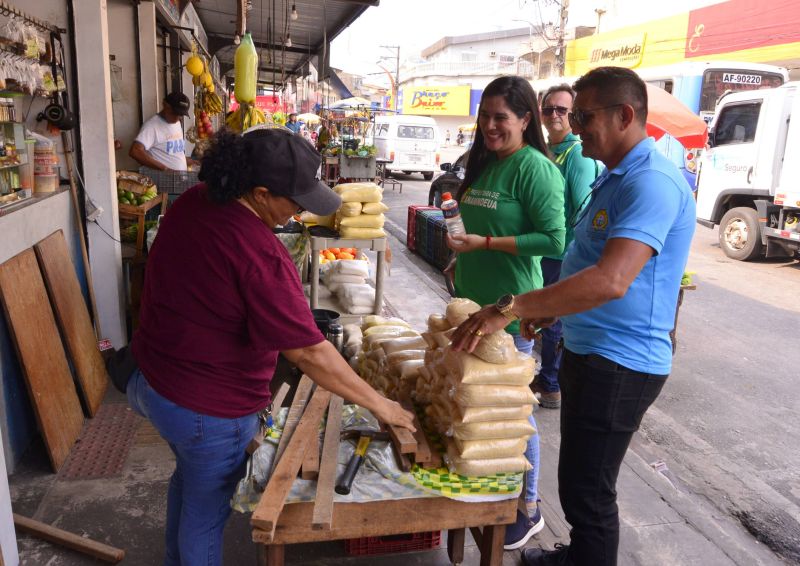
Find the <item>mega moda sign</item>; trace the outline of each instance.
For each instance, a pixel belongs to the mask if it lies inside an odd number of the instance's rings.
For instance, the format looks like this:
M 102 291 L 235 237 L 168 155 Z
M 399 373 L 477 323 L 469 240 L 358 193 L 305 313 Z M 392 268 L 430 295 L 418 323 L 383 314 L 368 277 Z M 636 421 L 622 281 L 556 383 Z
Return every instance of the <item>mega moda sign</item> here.
M 644 50 L 646 34 L 639 36 L 635 36 L 616 40 L 612 43 L 608 43 L 600 44 L 592 48 L 589 55 L 589 66 L 593 67 L 606 66 L 611 65 L 632 68 L 638 66 L 641 62 Z
M 800 42 L 800 10 L 797 0 L 729 0 L 729 1 L 690 11 L 689 16 L 684 57 L 693 58 L 735 52 L 745 50 Z
M 465 116 L 469 115 L 470 91 L 470 86 L 452 86 L 448 87 L 415 87 L 403 89 L 402 94 L 402 114 L 430 115 L 446 115 Z

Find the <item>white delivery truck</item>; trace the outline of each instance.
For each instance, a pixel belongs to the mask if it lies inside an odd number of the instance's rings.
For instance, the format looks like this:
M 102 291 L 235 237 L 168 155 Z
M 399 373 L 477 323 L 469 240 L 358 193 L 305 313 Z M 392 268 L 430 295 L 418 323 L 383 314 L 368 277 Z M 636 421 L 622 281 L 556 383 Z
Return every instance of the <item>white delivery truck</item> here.
M 377 116 L 375 120 L 373 137 L 378 160 L 386 160 L 386 171 L 401 171 L 407 174 L 418 172 L 422 174 L 425 180 L 431 180 L 435 172 L 439 170 L 439 147 L 438 128 L 434 119 L 430 117 L 411 115 L 394 115 L 390 116 Z
M 734 93 L 723 96 L 718 102 L 710 129 L 709 146 L 701 157 L 697 185 L 697 222 L 710 228 L 719 225 L 719 241 L 722 249 L 729 258 L 745 261 L 760 257 L 800 256 L 800 82 L 789 82 L 777 88 Z

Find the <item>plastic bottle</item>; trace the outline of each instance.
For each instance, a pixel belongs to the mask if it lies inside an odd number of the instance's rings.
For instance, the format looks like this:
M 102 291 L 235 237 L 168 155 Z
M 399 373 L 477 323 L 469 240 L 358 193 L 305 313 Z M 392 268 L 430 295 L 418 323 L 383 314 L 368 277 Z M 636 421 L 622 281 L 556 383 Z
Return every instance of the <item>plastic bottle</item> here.
M 442 200 L 441 208 L 447 227 L 449 235 L 466 234 L 466 230 L 461 217 L 458 203 L 448 191 L 442 194 Z
M 258 75 L 258 55 L 249 32 L 243 36 L 240 44 L 235 53 L 234 67 L 235 77 L 234 91 L 237 102 L 242 103 L 253 103 L 256 99 L 256 86 Z

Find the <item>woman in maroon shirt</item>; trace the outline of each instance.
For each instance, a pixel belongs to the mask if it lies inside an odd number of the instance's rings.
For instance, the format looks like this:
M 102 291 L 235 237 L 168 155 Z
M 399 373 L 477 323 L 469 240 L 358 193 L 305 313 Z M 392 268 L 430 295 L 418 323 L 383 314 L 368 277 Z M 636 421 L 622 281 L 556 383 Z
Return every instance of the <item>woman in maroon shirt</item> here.
M 176 468 L 169 485 L 166 536 L 166 565 L 222 564 L 222 533 L 230 511 L 229 502 L 238 480 L 244 475 L 246 447 L 258 430 L 257 412 L 270 404 L 269 388 L 279 352 L 324 388 L 370 410 L 379 420 L 412 429 L 412 414 L 382 396 L 359 378 L 316 327 L 292 259 L 270 228 L 286 223 L 299 209 L 322 215 L 332 214 L 341 204 L 338 195 L 315 178 L 321 158 L 305 140 L 282 129 L 261 129 L 242 136 L 221 132 L 203 159 L 199 184 L 178 198 L 163 220 L 150 253 L 142 298 L 140 324 L 133 338 L 133 351 L 140 368 L 128 383 L 127 394 L 133 409 L 150 419 L 176 455 Z

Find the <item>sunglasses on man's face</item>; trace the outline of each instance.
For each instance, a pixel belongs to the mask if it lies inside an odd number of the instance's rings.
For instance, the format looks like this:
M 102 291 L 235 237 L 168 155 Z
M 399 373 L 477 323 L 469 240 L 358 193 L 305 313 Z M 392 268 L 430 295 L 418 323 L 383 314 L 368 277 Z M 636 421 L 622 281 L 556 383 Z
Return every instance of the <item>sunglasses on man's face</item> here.
M 566 116 L 569 110 L 567 107 L 559 106 L 546 106 L 542 108 L 542 114 L 546 116 L 552 116 L 555 112 L 559 116 Z
M 599 110 L 600 111 L 614 108 L 625 105 L 623 104 L 615 104 L 607 106 L 588 109 L 583 110 L 579 109 L 575 109 L 567 115 L 569 124 L 573 128 L 583 128 L 589 124 Z

